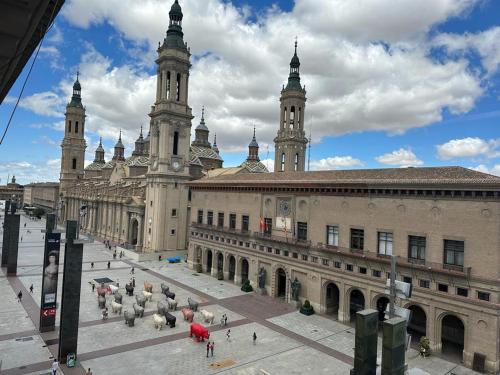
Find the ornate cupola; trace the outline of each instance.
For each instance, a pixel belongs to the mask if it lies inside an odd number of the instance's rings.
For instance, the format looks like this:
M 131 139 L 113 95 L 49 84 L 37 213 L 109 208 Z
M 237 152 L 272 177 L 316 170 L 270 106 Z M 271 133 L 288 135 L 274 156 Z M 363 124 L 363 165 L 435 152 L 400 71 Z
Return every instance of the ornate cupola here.
M 169 13 L 169 27 L 167 31 L 167 36 L 165 42 L 167 48 L 178 48 L 184 50 L 188 50 L 183 40 L 182 22 L 183 16 L 182 9 L 177 0 L 173 4 Z
M 204 106 L 202 109 L 202 115 L 201 117 L 200 124 L 196 127 L 195 132 L 195 139 L 192 143 L 193 146 L 210 147 L 211 147 L 210 143 L 208 139 L 209 135 L 209 130 L 205 124 L 204 113 Z
M 256 140 L 255 129 L 254 125 L 253 137 L 249 145 L 249 151 L 247 159 L 239 166 L 245 168 L 248 172 L 253 173 L 265 173 L 269 171 L 264 164 L 260 162 L 259 155 L 259 146 Z
M 143 130 L 142 125 L 140 129 L 140 134 L 138 138 L 135 142 L 135 148 L 133 152 L 132 153 L 133 156 L 141 156 L 145 154 L 143 133 Z
M 94 162 L 97 163 L 105 163 L 105 158 L 104 160 L 105 152 L 105 151 L 102 145 L 102 137 L 100 137 L 100 141 L 98 146 L 96 149 L 95 153 L 95 157 Z
M 217 144 L 216 132 L 214 135 L 214 139 L 212 149 L 218 154 L 219 154 L 219 150 Z
M 297 39 L 295 42 L 295 51 L 290 63 L 290 71 L 287 85 L 285 89 L 286 90 L 293 90 L 302 91 L 303 89 L 300 83 L 300 61 L 297 54 Z
M 256 140 L 255 129 L 255 125 L 254 128 L 253 137 L 248 147 L 249 149 L 249 153 L 247 159 L 248 160 L 254 160 L 258 161 L 260 160 L 259 157 L 258 152 L 259 154 L 259 146 Z
M 79 72 L 77 72 L 77 77 L 75 82 L 74 83 L 73 88 L 73 92 L 71 100 L 71 102 L 67 105 L 71 107 L 83 108 L 82 102 L 81 99 L 81 86 L 79 80 Z
M 123 161 L 125 160 L 124 155 L 124 150 L 125 148 L 122 142 L 121 135 L 121 131 L 120 129 L 119 138 L 114 148 L 114 155 L 112 159 L 112 160 L 119 161 Z

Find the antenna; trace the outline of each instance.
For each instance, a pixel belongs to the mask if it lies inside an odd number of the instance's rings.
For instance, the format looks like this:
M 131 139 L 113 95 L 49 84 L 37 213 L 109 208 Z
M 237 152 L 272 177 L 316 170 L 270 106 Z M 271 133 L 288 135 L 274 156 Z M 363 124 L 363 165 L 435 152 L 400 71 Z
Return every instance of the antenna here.
M 307 170 L 310 171 L 310 165 L 311 151 L 312 133 L 312 122 L 311 122 L 309 135 L 308 154 L 308 166 Z

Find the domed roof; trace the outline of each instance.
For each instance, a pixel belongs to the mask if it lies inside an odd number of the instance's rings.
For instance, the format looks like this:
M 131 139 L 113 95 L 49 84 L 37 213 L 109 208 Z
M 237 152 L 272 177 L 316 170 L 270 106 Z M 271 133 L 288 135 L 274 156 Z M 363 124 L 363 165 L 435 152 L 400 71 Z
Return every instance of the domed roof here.
M 105 152 L 102 145 L 102 137 L 100 137 L 100 142 L 96 150 L 96 152 Z
M 174 4 L 173 4 L 169 13 L 169 16 L 175 15 L 173 16 L 179 16 L 182 20 L 183 15 L 182 13 L 182 9 L 179 3 L 178 4 L 178 0 L 175 0 Z
M 81 91 L 81 85 L 78 79 L 78 77 L 73 86 L 74 91 L 75 90 L 77 90 Z
M 254 125 L 254 130 L 253 137 L 249 145 L 249 147 L 256 147 L 258 148 L 259 146 L 256 140 L 255 131 L 255 127 Z
M 115 148 L 123 148 L 123 149 L 125 148 L 122 142 L 121 135 L 121 129 L 120 132 L 119 138 L 116 144 L 115 143 Z

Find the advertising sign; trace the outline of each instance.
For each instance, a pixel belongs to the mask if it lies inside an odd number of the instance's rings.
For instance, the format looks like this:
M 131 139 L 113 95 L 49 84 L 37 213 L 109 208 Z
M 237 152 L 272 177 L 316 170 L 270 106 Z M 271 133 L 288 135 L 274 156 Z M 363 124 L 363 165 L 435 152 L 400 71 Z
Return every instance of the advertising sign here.
M 40 328 L 53 326 L 55 323 L 57 292 L 58 274 L 61 236 L 60 233 L 47 233 L 45 243 L 42 288 L 40 318 Z

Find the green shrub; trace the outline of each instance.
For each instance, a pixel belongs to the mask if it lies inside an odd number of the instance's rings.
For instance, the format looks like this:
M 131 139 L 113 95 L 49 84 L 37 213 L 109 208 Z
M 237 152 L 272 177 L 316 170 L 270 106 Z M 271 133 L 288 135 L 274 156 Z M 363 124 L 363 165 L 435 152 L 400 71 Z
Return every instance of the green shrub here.
M 430 341 L 426 336 L 422 336 L 420 339 L 419 344 L 419 350 L 421 355 L 425 357 L 429 356 L 431 353 L 430 345 Z
M 247 280 L 242 284 L 241 289 L 242 291 L 247 292 L 251 292 L 253 291 L 253 287 L 251 285 L 249 280 Z
M 314 314 L 314 309 L 311 305 L 309 300 L 305 300 L 303 305 L 300 309 L 300 313 L 301 313 L 308 316 Z
M 33 211 L 33 215 L 40 219 L 44 214 L 45 216 L 45 210 L 41 208 L 35 208 Z

